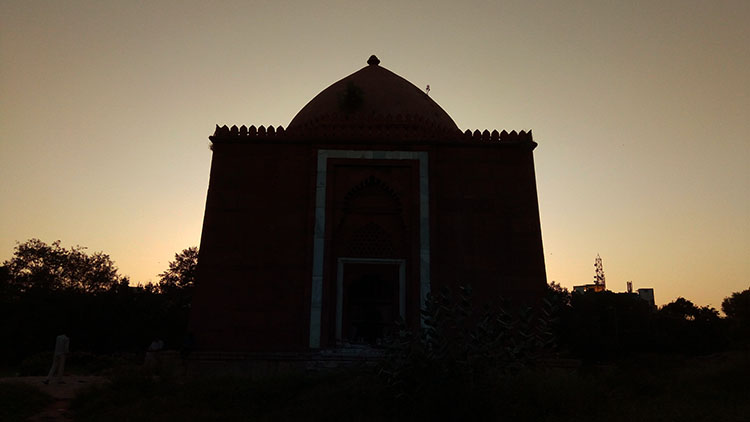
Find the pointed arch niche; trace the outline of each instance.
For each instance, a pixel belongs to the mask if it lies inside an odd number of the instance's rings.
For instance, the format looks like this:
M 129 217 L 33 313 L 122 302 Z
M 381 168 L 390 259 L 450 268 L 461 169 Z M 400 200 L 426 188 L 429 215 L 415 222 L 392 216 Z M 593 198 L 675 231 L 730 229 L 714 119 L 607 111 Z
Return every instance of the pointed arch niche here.
M 406 294 L 408 288 L 405 284 L 407 265 L 415 266 L 418 277 L 418 304 L 422 309 L 430 289 L 430 261 L 428 153 L 424 151 L 380 151 L 334 150 L 320 149 L 317 154 L 317 169 L 315 199 L 315 223 L 313 243 L 313 263 L 312 267 L 309 347 L 315 349 L 320 348 L 324 306 L 334 306 L 335 313 L 335 336 L 338 341 L 346 334 L 345 307 L 343 301 L 344 291 L 343 267 L 349 264 L 378 264 L 391 267 L 398 271 L 397 304 L 395 312 L 403 318 L 406 313 Z M 345 221 L 325 221 L 331 214 L 325 207 L 331 203 L 327 200 L 329 177 L 329 159 L 366 160 L 371 164 L 381 161 L 408 160 L 416 161 L 418 169 L 417 199 L 418 225 L 417 256 L 409 265 L 391 239 L 395 231 L 375 224 L 352 224 L 355 228 L 347 238 L 348 256 L 339 255 L 334 263 L 335 279 L 329 281 L 336 292 L 336 302 L 324 304 L 324 271 L 326 267 L 326 234 L 327 224 L 341 226 Z M 343 197 L 340 207 L 353 215 L 358 212 L 394 214 L 394 218 L 401 218 L 400 212 L 402 198 L 384 181 L 374 177 L 363 179 Z M 391 202 L 389 206 L 379 209 L 383 195 L 389 195 Z M 370 201 L 369 193 L 381 197 L 380 201 Z M 367 253 L 371 248 L 373 253 Z

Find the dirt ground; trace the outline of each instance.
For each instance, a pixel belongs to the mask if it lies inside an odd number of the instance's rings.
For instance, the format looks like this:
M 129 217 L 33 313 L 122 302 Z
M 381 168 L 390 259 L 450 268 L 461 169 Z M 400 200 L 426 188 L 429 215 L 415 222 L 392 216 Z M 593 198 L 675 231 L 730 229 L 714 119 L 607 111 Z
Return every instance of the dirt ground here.
M 43 383 L 45 377 L 16 377 L 0 378 L 0 382 L 9 383 L 27 384 L 35 387 L 54 398 L 54 402 L 40 413 L 29 418 L 28 421 L 37 422 L 43 421 L 62 422 L 68 422 L 72 420 L 69 410 L 70 403 L 76 396 L 79 392 L 92 386 L 100 385 L 108 382 L 107 378 L 95 376 L 78 376 L 73 375 L 66 376 L 61 379 L 52 379 L 48 385 Z

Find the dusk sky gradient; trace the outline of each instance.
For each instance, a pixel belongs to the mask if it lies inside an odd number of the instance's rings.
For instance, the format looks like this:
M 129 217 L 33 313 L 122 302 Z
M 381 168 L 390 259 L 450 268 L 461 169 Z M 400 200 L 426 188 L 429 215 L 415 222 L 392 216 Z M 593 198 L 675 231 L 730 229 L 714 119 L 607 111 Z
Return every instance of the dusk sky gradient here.
M 216 125 L 287 125 L 297 112 L 322 89 L 363 67 L 371 53 L 380 57 L 381 65 L 422 88 L 430 84 L 430 95 L 462 129 L 533 130 L 543 240 L 548 278 L 568 287 L 593 281 L 595 254 L 602 256 L 609 289 L 623 292 L 628 279 L 637 287 L 653 287 L 658 305 L 682 297 L 719 308 L 723 297 L 750 287 L 750 1 L 469 1 L 465 2 L 343 1 L 68 1 L 4 0 L 0 10 L 0 261 L 11 258 L 15 244 L 35 237 L 49 243 L 59 238 L 66 247 L 78 244 L 108 254 L 133 283 L 155 282 L 178 250 L 199 245 L 211 157 L 208 138 Z

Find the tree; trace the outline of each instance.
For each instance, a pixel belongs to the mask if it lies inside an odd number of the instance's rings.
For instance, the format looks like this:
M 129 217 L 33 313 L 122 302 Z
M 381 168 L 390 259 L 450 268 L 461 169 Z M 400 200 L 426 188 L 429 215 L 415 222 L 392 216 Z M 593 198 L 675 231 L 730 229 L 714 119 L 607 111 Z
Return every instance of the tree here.
M 722 311 L 726 314 L 727 318 L 734 320 L 741 321 L 750 322 L 750 288 L 749 288 L 741 292 L 734 292 L 731 296 L 724 299 L 721 306 Z
M 549 297 L 554 297 L 558 304 L 562 306 L 569 306 L 571 299 L 571 294 L 569 290 L 554 281 L 553 281 L 547 285 L 547 293 Z
M 86 247 L 76 246 L 68 249 L 61 246 L 58 240 L 49 245 L 38 239 L 33 238 L 23 243 L 18 243 L 14 250 L 14 256 L 2 264 L 7 270 L 9 284 L 22 291 L 36 288 L 50 290 L 63 290 L 70 289 L 88 292 L 105 291 L 125 279 L 117 273 L 118 270 L 109 256 L 101 252 L 96 252 L 90 255 L 85 252 Z
M 695 318 L 696 321 L 702 321 L 709 322 L 716 321 L 720 319 L 718 310 L 710 306 L 704 306 L 699 308 Z
M 691 301 L 681 297 L 668 304 L 663 306 L 659 311 L 661 314 L 681 319 L 690 320 L 695 320 L 699 315 L 700 309 L 694 305 Z
M 159 275 L 160 279 L 159 284 L 159 289 L 163 292 L 168 292 L 176 290 L 191 291 L 194 284 L 197 270 L 198 256 L 198 247 L 190 247 L 180 252 L 175 254 L 175 259 L 169 263 L 169 268 Z
M 698 307 L 689 300 L 680 297 L 659 309 L 657 321 L 655 321 L 658 331 L 657 341 L 662 351 L 696 354 L 714 353 L 726 347 L 726 333 L 724 321 L 720 318 L 717 310 L 709 306 Z
M 740 292 L 734 292 L 731 296 L 724 299 L 721 306 L 722 310 L 726 315 L 730 328 L 731 337 L 736 344 L 746 347 L 750 346 L 750 288 Z

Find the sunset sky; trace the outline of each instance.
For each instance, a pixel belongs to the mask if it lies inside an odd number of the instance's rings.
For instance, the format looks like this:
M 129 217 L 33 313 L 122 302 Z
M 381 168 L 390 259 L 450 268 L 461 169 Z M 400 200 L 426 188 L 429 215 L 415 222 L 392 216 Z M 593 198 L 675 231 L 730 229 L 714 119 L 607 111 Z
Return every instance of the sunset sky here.
M 680 296 L 718 309 L 724 296 L 750 287 L 750 1 L 432 1 L 156 1 L 3 0 L 0 11 L 0 261 L 11 258 L 16 242 L 35 238 L 107 252 L 133 283 L 155 282 L 176 252 L 199 243 L 211 158 L 207 136 L 219 125 L 287 125 L 295 114 L 323 88 L 362 67 L 371 54 L 377 54 L 383 66 L 422 88 L 430 84 L 430 96 L 464 129 L 533 130 L 543 238 L 548 278 L 568 287 L 591 282 L 597 253 L 602 256 L 609 289 L 622 292 L 630 279 L 636 288 L 654 287 L 657 304 L 665 304 Z

